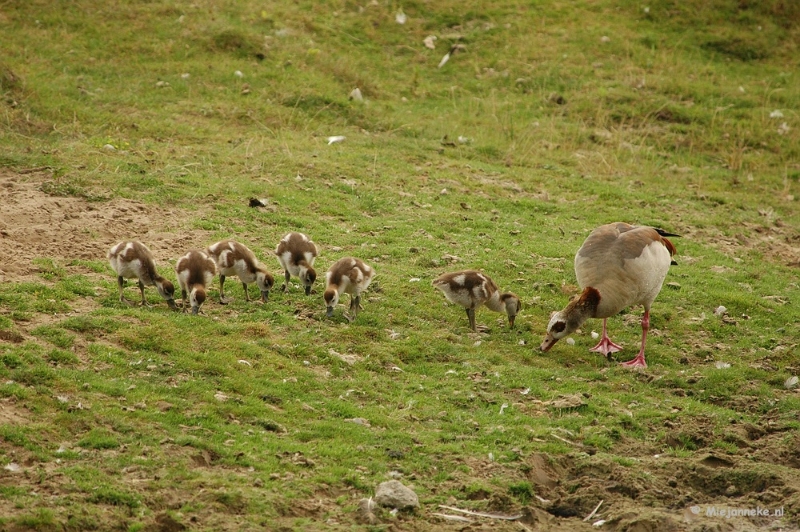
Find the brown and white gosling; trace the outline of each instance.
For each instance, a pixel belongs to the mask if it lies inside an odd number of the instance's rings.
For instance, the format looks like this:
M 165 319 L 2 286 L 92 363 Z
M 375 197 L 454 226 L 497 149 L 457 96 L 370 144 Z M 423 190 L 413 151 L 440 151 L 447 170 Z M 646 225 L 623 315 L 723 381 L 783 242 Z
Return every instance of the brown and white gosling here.
M 261 299 L 265 304 L 268 300 L 269 293 L 274 284 L 274 278 L 265 266 L 259 262 L 255 255 L 247 246 L 232 240 L 224 240 L 213 244 L 207 248 L 206 252 L 215 263 L 220 277 L 220 288 L 219 295 L 221 304 L 226 304 L 229 300 L 224 297 L 224 284 L 226 276 L 238 276 L 243 286 L 246 301 L 250 301 L 247 284 L 256 282 L 261 294 Z
M 144 294 L 145 286 L 155 286 L 161 296 L 171 308 L 176 309 L 174 298 L 174 285 L 168 280 L 158 274 L 152 252 L 143 244 L 137 241 L 125 241 L 112 246 L 107 255 L 112 269 L 116 272 L 119 290 L 119 301 L 131 305 L 136 304 L 123 297 L 124 278 L 138 278 L 138 284 L 141 294 L 141 302 L 142 306 L 148 306 Z
M 623 348 L 610 340 L 607 334 L 606 324 L 607 318 L 615 315 L 627 307 L 640 304 L 644 306 L 644 315 L 641 322 L 642 332 L 641 347 L 635 358 L 621 365 L 633 368 L 647 368 L 644 354 L 647 334 L 650 323 L 650 307 L 661 289 L 676 250 L 666 236 L 678 236 L 651 227 L 630 225 L 618 221 L 598 227 L 589 235 L 576 254 L 574 262 L 578 284 L 583 290 L 579 297 L 573 300 L 561 311 L 554 313 L 548 325 L 546 336 L 541 345 L 541 351 L 547 351 L 560 339 L 574 332 L 589 318 L 603 318 L 603 332 L 600 342 L 590 350 L 602 353 L 607 357 Z
M 516 315 L 520 312 L 522 306 L 519 297 L 511 292 L 501 293 L 495 282 L 486 274 L 472 270 L 444 273 L 433 281 L 432 285 L 443 292 L 449 302 L 465 307 L 471 329 L 477 331 L 475 320 L 475 309 L 483 305 L 496 312 L 504 312 L 508 315 L 509 327 L 513 329 Z
M 368 288 L 376 273 L 374 269 L 358 258 L 346 257 L 335 262 L 326 273 L 326 289 L 323 296 L 327 309 L 327 317 L 331 317 L 340 297 L 344 293 L 351 294 L 350 305 L 351 316 L 345 315 L 349 322 L 354 321 L 360 307 L 361 294 Z
M 178 281 L 181 289 L 183 304 L 183 311 L 186 312 L 191 305 L 192 314 L 198 314 L 200 307 L 206 299 L 206 290 L 216 273 L 216 264 L 205 252 L 192 250 L 178 260 L 176 267 Z
M 292 232 L 282 238 L 277 247 L 275 253 L 284 270 L 285 282 L 281 288 L 284 292 L 288 291 L 289 283 L 291 276 L 298 277 L 304 286 L 306 296 L 310 294 L 312 286 L 316 279 L 316 273 L 313 267 L 313 263 L 319 252 L 317 246 L 304 233 Z

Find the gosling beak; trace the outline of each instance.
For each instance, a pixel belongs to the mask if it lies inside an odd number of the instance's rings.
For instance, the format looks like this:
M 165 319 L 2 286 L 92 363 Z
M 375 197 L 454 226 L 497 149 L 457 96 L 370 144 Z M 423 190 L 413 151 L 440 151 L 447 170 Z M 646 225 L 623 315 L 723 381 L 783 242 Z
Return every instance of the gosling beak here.
M 174 299 L 172 298 L 168 299 L 167 298 L 167 303 L 171 309 L 176 310 L 178 310 Z
M 199 312 L 199 306 L 193 306 L 192 309 L 192 313 L 193 315 L 197 315 Z
M 509 321 L 509 328 L 512 329 L 514 328 L 515 319 L 516 315 L 511 315 L 508 317 Z
M 310 295 L 311 291 L 311 287 L 310 285 L 306 285 L 305 288 L 305 295 Z
M 327 309 L 326 316 L 330 318 L 333 314 L 334 307 L 330 306 L 328 306 Z
M 261 291 L 261 298 L 264 303 L 268 302 L 269 295 L 269 291 L 268 290 L 266 291 Z

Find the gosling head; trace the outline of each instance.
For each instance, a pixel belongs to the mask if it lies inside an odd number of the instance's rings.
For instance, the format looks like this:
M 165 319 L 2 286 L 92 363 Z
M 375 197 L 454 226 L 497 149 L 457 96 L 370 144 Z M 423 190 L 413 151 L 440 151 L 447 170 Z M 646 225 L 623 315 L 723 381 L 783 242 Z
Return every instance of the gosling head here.
M 326 304 L 327 310 L 326 317 L 331 317 L 333 313 L 335 307 L 338 303 L 339 295 L 337 291 L 333 289 L 327 289 L 324 294 L 324 299 Z
M 308 267 L 304 272 L 301 272 L 300 278 L 304 286 L 306 295 L 310 295 L 312 286 L 316 279 L 316 272 L 312 267 Z
M 198 287 L 193 289 L 190 296 L 190 302 L 192 310 L 192 314 L 196 316 L 199 312 L 199 309 L 206 299 L 206 293 L 204 288 Z
M 516 315 L 521 311 L 522 307 L 521 301 L 517 295 L 509 292 L 501 295 L 501 301 L 502 301 L 509 319 L 509 327 L 514 329 L 515 319 Z
M 265 304 L 268 300 L 270 291 L 274 285 L 274 278 L 269 272 L 263 271 L 259 271 L 256 275 L 256 282 L 261 292 L 261 299 Z

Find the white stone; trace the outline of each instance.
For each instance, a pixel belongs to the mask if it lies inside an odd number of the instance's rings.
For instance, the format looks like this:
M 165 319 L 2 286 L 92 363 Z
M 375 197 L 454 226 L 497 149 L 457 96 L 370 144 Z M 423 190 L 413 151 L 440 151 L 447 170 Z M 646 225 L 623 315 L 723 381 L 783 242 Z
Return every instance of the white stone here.
M 375 502 L 382 506 L 400 509 L 409 509 L 419 507 L 419 502 L 417 494 L 397 480 L 389 480 L 381 483 L 378 487 L 374 499 Z

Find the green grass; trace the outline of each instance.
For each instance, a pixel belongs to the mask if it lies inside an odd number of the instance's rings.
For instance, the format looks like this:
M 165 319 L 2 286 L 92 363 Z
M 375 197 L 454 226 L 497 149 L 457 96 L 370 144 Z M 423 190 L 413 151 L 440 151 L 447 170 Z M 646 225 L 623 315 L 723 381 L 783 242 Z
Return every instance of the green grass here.
M 245 303 L 239 282 L 228 281 L 229 306 L 216 304 L 217 280 L 200 318 L 170 312 L 151 287 L 145 293 L 153 308 L 122 307 L 101 245 L 94 260 L 49 255 L 34 259 L 36 276 L 0 284 L 0 333 L 0 370 L 0 396 L 18 416 L 2 419 L 0 463 L 61 472 L 49 485 L 54 500 L 34 496 L 35 484 L 0 483 L 4 502 L 0 526 L 34 529 L 147 528 L 162 513 L 194 529 L 255 529 L 267 522 L 295 529 L 356 526 L 354 507 L 394 470 L 415 487 L 424 506 L 414 523 L 444 503 L 510 513 L 548 495 L 530 478 L 528 457 L 540 451 L 591 468 L 602 462 L 635 475 L 653 453 L 688 462 L 708 451 L 745 459 L 740 425 L 796 433 L 798 398 L 783 382 L 797 373 L 800 152 L 797 7 L 778 0 L 755 3 L 716 0 L 700 7 L 672 1 L 567 3 L 410 2 L 402 5 L 407 24 L 394 22 L 399 3 L 165 2 L 56 3 L 9 2 L 0 21 L 7 42 L 0 64 L 0 165 L 7 174 L 47 166 L 53 178 L 21 173 L 47 196 L 80 198 L 95 206 L 126 199 L 176 213 L 152 231 L 204 239 L 202 246 L 230 236 L 248 244 L 281 278 L 270 252 L 288 230 L 305 231 L 319 244 L 318 277 L 340 256 L 359 256 L 379 272 L 356 322 L 324 317 L 320 279 L 313 297 L 274 290 L 267 305 Z M 577 288 L 571 258 L 592 227 L 614 220 L 655 225 L 678 233 L 676 262 L 652 310 L 646 374 L 630 373 L 587 351 L 603 324 L 595 320 L 545 355 L 537 350 L 551 311 L 562 308 Z M 433 277 L 453 269 L 480 268 L 524 301 L 516 329 L 508 331 L 502 316 L 480 309 L 476 320 L 491 332 L 471 335 L 465 315 L 429 286 Z M 611 335 L 631 358 L 641 336 L 639 308 L 608 320 Z M 558 410 L 549 401 L 583 393 L 585 406 Z M 160 272 L 174 282 L 173 263 L 186 250 L 177 245 Z M 767 452 L 785 457 L 796 442 L 788 437 Z M 436 66 L 453 43 L 465 46 L 440 69 Z M 248 207 L 250 197 L 269 198 L 269 210 Z M 749 479 L 723 475 L 716 483 L 727 481 L 741 489 Z M 563 496 L 584 493 L 572 477 Z M 347 98 L 355 86 L 365 95 L 362 103 Z M 437 35 L 435 51 L 422 45 L 428 35 Z M 138 289 L 129 282 L 125 296 L 138 301 Z M 346 141 L 328 145 L 330 135 L 345 135 Z M 727 320 L 713 313 L 722 304 Z

